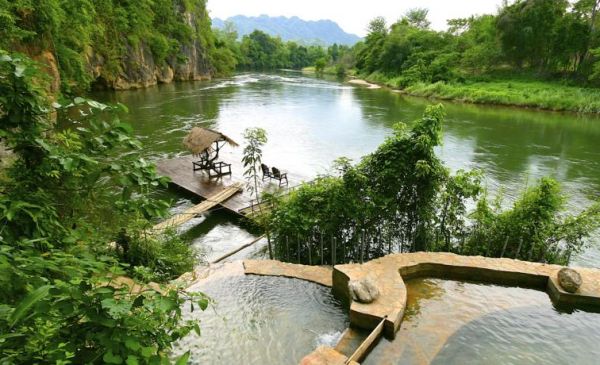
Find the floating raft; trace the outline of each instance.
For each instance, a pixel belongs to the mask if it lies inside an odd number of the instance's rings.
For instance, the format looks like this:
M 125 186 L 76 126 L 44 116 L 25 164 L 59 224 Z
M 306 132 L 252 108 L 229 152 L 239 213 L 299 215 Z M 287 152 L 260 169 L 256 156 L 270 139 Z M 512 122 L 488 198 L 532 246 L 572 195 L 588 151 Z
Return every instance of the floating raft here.
M 245 186 L 246 182 L 243 172 L 244 170 L 241 162 L 225 159 L 226 162 L 232 164 L 232 174 L 216 178 L 209 178 L 207 173 L 203 171 L 193 171 L 192 163 L 196 159 L 191 156 L 181 157 L 157 162 L 158 174 L 171 178 L 171 184 L 175 185 L 201 198 L 206 200 L 233 186 Z M 253 210 L 252 207 L 256 205 L 255 196 L 250 194 L 246 189 L 242 189 L 239 193 L 235 193 L 219 201 L 214 205 L 219 205 L 236 214 L 244 216 L 251 214 Z M 307 180 L 299 176 L 288 173 L 289 182 L 287 186 L 280 187 L 277 180 L 269 181 L 268 177 L 262 183 L 262 180 L 259 194 L 264 191 L 286 193 L 293 187 Z

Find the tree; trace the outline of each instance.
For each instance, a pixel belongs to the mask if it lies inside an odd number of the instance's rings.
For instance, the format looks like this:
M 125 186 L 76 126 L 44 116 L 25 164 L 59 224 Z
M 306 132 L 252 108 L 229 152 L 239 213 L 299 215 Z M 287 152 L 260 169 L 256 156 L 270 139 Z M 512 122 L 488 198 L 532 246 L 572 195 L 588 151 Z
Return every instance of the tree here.
M 556 181 L 545 178 L 526 190 L 510 209 L 502 211 L 499 204 L 490 205 L 481 185 L 482 175 L 480 171 L 460 171 L 452 175 L 433 151 L 440 142 L 444 111 L 441 105 L 427 107 L 422 118 L 414 123 L 410 130 L 401 124 L 396 125 L 394 133 L 371 154 L 364 157 L 353 167 L 347 159 L 336 160 L 335 175 L 321 176 L 310 184 L 303 185 L 275 203 L 268 218 L 268 227 L 275 240 L 275 252 L 279 258 L 306 263 L 334 263 L 367 260 L 394 252 L 443 251 L 494 257 L 508 257 L 531 261 L 566 264 L 572 254 L 585 247 L 586 237 L 600 226 L 600 201 L 578 215 L 570 216 L 564 213 L 564 198 Z M 468 206 L 475 206 L 475 210 L 469 211 Z M 300 244 L 289 245 L 289 241 Z
M 460 33 L 457 38 L 455 47 L 463 51 L 461 63 L 463 67 L 471 71 L 485 72 L 489 70 L 500 63 L 502 59 L 501 45 L 499 41 L 498 31 L 496 27 L 496 18 L 491 15 L 484 15 L 477 17 L 473 17 L 466 19 L 456 19 L 448 22 L 455 25 L 450 31 L 457 32 L 461 29 Z
M 366 36 L 364 43 L 364 47 L 361 47 L 360 51 L 357 56 L 357 67 L 367 73 L 371 73 L 379 69 L 381 65 L 380 62 L 380 58 L 385 42 L 388 33 L 387 24 L 383 17 L 377 17 L 369 22 L 367 38 Z
M 542 70 L 546 68 L 551 57 L 551 51 L 558 35 L 560 24 L 569 4 L 567 0 L 520 0 L 503 8 L 498 16 L 497 26 L 499 30 L 504 54 L 516 65 L 521 67 L 527 64 Z
M 247 143 L 243 151 L 243 156 L 242 161 L 245 169 L 244 174 L 247 180 L 247 189 L 259 199 L 259 188 L 260 166 L 262 163 L 262 148 L 267 142 L 267 138 L 266 131 L 261 128 L 247 128 L 244 133 L 244 138 Z
M 429 10 L 424 8 L 415 8 L 407 11 L 402 19 L 405 23 L 411 26 L 421 29 L 428 29 L 431 23 L 427 18 Z
M 327 60 L 325 58 L 321 58 L 315 61 L 315 70 L 317 74 L 323 74 L 325 68 L 327 64 Z
M 159 278 L 151 267 L 133 266 L 119 260 L 119 254 L 109 245 L 124 229 L 132 238 L 141 237 L 153 218 L 164 215 L 167 203 L 150 197 L 152 187 L 166 184 L 166 180 L 158 176 L 154 167 L 133 152 L 141 146 L 127 125 L 120 122 L 115 113 L 118 109 L 91 100 L 76 98 L 66 106 L 53 105 L 60 110 L 69 109 L 68 114 L 85 116 L 76 127 L 60 128 L 51 121 L 44 76 L 29 59 L 1 52 L 0 57 L 0 136 L 15 155 L 15 161 L 4 172 L 0 186 L 0 332 L 4 335 L 0 345 L 0 357 L 6 363 L 91 363 L 95 362 L 116 363 L 131 362 L 158 363 L 168 360 L 172 344 L 193 330 L 200 331 L 195 321 L 183 321 L 180 307 L 190 300 L 204 310 L 209 302 L 203 295 L 186 293 L 177 286 L 150 285 L 147 281 Z M 119 149 L 125 153 L 114 159 L 106 158 Z M 124 275 L 137 276 L 137 280 L 127 279 Z M 191 256 L 189 250 L 181 256 Z

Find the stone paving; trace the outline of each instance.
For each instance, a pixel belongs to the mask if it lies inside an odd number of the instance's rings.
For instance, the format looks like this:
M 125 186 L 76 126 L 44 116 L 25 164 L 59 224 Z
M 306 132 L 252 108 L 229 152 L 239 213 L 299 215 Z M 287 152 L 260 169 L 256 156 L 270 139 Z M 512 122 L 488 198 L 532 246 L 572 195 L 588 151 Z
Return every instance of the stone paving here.
M 349 313 L 351 326 L 369 330 L 374 329 L 381 320 L 385 319 L 383 334 L 387 337 L 393 339 L 402 321 L 407 300 L 407 293 L 404 281 L 416 277 L 434 277 L 444 279 L 466 280 L 503 285 L 520 286 L 545 290 L 556 304 L 564 304 L 572 306 L 593 306 L 600 307 L 600 269 L 576 268 L 584 282 L 576 293 L 569 293 L 563 290 L 558 283 L 557 273 L 563 266 L 528 262 L 510 259 L 487 258 L 479 256 L 462 256 L 450 253 L 419 253 L 393 254 L 361 264 L 336 265 L 333 270 L 323 267 L 289 264 L 271 260 L 244 260 L 245 274 L 281 276 L 306 280 L 331 287 L 335 296 L 349 304 Z M 353 280 L 361 280 L 368 277 L 377 284 L 380 294 L 376 300 L 368 304 L 352 301 L 347 284 Z M 331 348 L 319 347 L 316 351 L 304 358 L 300 364 L 343 364 L 345 356 Z

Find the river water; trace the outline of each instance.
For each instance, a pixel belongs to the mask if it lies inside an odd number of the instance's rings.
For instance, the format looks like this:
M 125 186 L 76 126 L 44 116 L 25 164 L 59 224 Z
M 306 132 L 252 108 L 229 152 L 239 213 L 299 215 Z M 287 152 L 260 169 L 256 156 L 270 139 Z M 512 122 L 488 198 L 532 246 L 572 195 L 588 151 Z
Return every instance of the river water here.
M 269 140 L 264 150 L 263 159 L 266 163 L 308 177 L 327 172 L 334 158 L 345 156 L 356 160 L 375 149 L 391 132 L 393 124 L 400 121 L 409 122 L 420 117 L 425 107 L 437 101 L 404 96 L 386 89 L 369 89 L 333 80 L 318 79 L 291 72 L 274 74 L 260 73 L 241 74 L 231 78 L 211 81 L 167 84 L 141 90 L 93 94 L 100 101 L 125 103 L 131 112 L 123 117 L 131 124 L 144 143 L 144 155 L 153 161 L 185 154 L 181 141 L 190 127 L 198 125 L 219 130 L 239 142 L 243 142 L 242 133 L 246 127 L 261 127 L 267 130 Z M 443 101 L 447 111 L 443 142 L 437 153 L 451 170 L 480 168 L 484 171 L 486 184 L 492 193 L 502 193 L 508 204 L 527 186 L 542 176 L 551 176 L 560 181 L 568 198 L 569 211 L 576 212 L 600 197 L 600 119 L 594 116 L 558 113 L 504 107 L 480 106 Z M 192 222 L 186 235 L 192 243 L 204 249 L 209 260 L 232 248 L 250 241 L 255 235 L 233 217 L 220 210 Z M 589 248 L 572 260 L 573 265 L 600 267 L 600 235 L 594 234 Z M 164 193 L 176 200 L 175 211 L 190 205 L 190 200 L 177 193 Z M 236 258 L 260 255 L 256 248 L 239 254 Z M 228 152 L 230 158 L 240 158 L 242 151 L 238 148 Z

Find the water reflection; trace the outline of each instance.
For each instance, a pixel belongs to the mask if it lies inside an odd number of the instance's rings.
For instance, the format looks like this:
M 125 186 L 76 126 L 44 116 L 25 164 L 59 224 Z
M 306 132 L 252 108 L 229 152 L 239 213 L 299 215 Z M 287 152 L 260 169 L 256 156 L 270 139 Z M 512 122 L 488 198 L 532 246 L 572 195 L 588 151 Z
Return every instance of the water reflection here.
M 395 364 L 466 364 L 471 363 L 494 364 L 565 364 L 569 363 L 593 364 L 600 354 L 600 350 L 587 351 L 600 341 L 600 314 L 576 311 L 571 313 L 563 313 L 555 310 L 547 294 L 536 290 L 435 279 L 417 279 L 406 282 L 408 299 L 405 317 L 397 336 L 392 342 L 383 338 L 362 364 L 390 365 Z
M 600 349 L 597 345 L 600 340 L 598 329 L 600 322 L 600 315 L 581 312 L 562 314 L 555 312 L 548 306 L 532 306 L 489 314 L 466 325 L 450 337 L 447 343 L 433 360 L 432 364 L 464 364 L 477 359 L 479 363 L 541 364 L 597 364 L 600 356 Z

